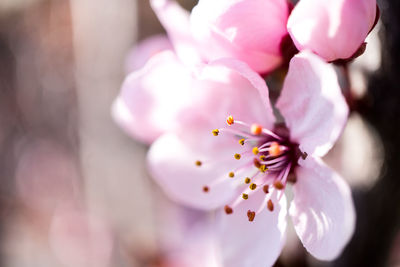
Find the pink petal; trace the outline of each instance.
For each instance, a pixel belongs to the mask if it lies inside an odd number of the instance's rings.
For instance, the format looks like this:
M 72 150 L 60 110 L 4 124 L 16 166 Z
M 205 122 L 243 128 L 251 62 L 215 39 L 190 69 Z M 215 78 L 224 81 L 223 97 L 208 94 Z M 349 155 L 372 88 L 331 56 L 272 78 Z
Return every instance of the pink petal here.
M 296 169 L 297 181 L 294 185 L 294 198 L 289 211 L 293 221 L 295 229 L 300 239 L 305 247 L 312 255 L 321 260 L 331 260 L 337 257 L 342 251 L 350 239 L 354 231 L 355 221 L 355 213 L 350 188 L 341 177 L 323 163 L 319 158 L 307 157 L 307 160 L 300 160 L 300 166 Z
M 266 127 L 271 128 L 275 122 L 275 118 L 269 98 L 269 90 L 265 82 L 261 77 L 261 76 L 254 71 L 246 64 L 239 60 L 223 58 L 209 63 L 210 66 L 223 66 L 233 72 L 230 76 L 231 82 L 229 96 L 232 97 L 237 94 L 240 103 L 235 108 L 244 108 L 239 113 L 245 114 L 246 113 L 250 113 L 255 119 L 261 123 L 263 122 Z
M 333 0 L 329 1 L 311 0 L 301 0 L 295 7 L 289 18 L 287 28 L 296 46 L 300 50 L 309 49 L 316 53 L 328 61 L 343 58 L 343 59 L 351 57 L 365 40 L 375 20 L 376 12 L 376 0 Z
M 224 0 L 217 1 L 207 0 L 201 0 L 193 10 L 191 15 L 191 19 L 193 34 L 202 45 L 204 49 L 203 56 L 210 60 L 225 57 L 232 57 L 244 61 L 253 69 L 258 72 L 263 73 L 270 71 L 277 67 L 281 62 L 280 44 L 282 39 L 287 33 L 286 26 L 288 15 L 288 8 L 287 1 L 283 0 L 244 0 L 240 1 Z
M 157 218 L 160 222 L 157 227 L 158 239 L 158 248 L 163 252 L 162 267 L 218 267 L 217 261 L 214 238 L 214 220 L 209 213 L 192 209 L 173 203 L 160 194 L 157 194 L 155 203 Z
M 193 90 L 188 106 L 180 111 L 176 119 L 177 127 L 172 129 L 173 133 L 164 135 L 154 143 L 150 150 L 148 159 L 150 172 L 155 179 L 163 188 L 170 197 L 177 201 L 193 207 L 205 209 L 213 209 L 229 202 L 236 191 L 233 181 L 228 176 L 229 172 L 234 170 L 243 163 L 234 159 L 234 153 L 240 153 L 243 148 L 238 143 L 238 139 L 232 134 L 222 132 L 217 138 L 211 134 L 212 129 L 226 127 L 226 116 L 233 115 L 235 119 L 250 123 L 257 123 L 270 128 L 274 121 L 272 110 L 268 98 L 268 88 L 260 76 L 249 68 L 246 64 L 232 59 L 225 59 L 216 61 L 202 67 L 197 73 L 193 73 L 190 89 Z M 203 186 L 210 186 L 210 192 L 206 194 L 202 191 Z M 195 165 L 197 159 L 205 163 L 200 168 Z
M 166 30 L 169 37 L 180 60 L 186 64 L 193 65 L 201 62 L 198 52 L 196 48 L 196 43 L 192 36 L 190 29 L 189 17 L 189 13 L 176 3 L 175 0 L 151 0 L 150 3 L 158 18 Z
M 196 78 L 192 85 L 193 91 L 196 92 L 190 107 L 181 114 L 179 122 L 184 128 L 180 132 L 192 132 L 185 136 L 195 136 L 195 138 L 203 138 L 210 135 L 210 130 L 226 126 L 225 119 L 230 115 L 239 120 L 244 121 L 250 124 L 257 123 L 271 129 L 275 121 L 275 118 L 269 101 L 268 88 L 264 80 L 246 64 L 240 61 L 233 59 L 222 59 L 211 62 L 200 69 L 196 74 Z
M 216 248 L 214 230 L 214 220 L 210 217 L 208 213 L 202 212 L 202 217 L 192 215 L 200 212 L 191 210 L 191 218 L 185 218 L 197 221 L 193 222 L 189 229 L 187 226 L 186 229 L 180 229 L 182 236 L 180 235 L 179 246 L 176 248 L 171 247 L 170 240 L 165 240 L 167 246 L 165 250 L 167 252 L 167 263 L 165 267 L 220 267 L 216 253 Z
M 172 50 L 173 48 L 167 36 L 162 34 L 154 35 L 140 42 L 132 48 L 128 55 L 126 59 L 125 68 L 128 74 L 141 68 L 142 68 L 149 59 L 156 54 L 165 50 Z
M 309 52 L 301 52 L 292 59 L 290 63 L 289 71 L 285 80 L 282 92 L 277 105 L 283 115 L 290 130 L 292 140 L 300 144 L 301 151 L 311 154 L 322 156 L 326 154 L 338 138 L 347 120 L 348 108 L 344 98 L 343 98 L 334 68 L 330 64 L 326 63 L 317 56 Z
M 228 177 L 228 173 L 237 166 L 238 162 L 233 158 L 232 149 L 236 147 L 232 144 L 225 147 L 215 142 L 217 138 L 211 138 L 208 145 L 209 151 L 205 149 L 203 151 L 184 142 L 176 135 L 170 133 L 164 135 L 155 141 L 148 152 L 148 168 L 151 175 L 171 199 L 179 203 L 200 209 L 211 210 L 230 202 L 235 192 L 234 184 L 231 178 Z M 203 161 L 203 166 L 199 167 L 194 163 L 198 160 Z M 210 190 L 207 193 L 203 191 L 203 186 L 209 186 Z M 221 159 L 228 159 L 222 164 L 218 164 Z M 211 150 L 213 144 L 217 145 L 216 149 Z M 213 182 L 220 180 L 221 181 L 213 185 Z M 199 140 L 200 144 L 205 141 Z
M 253 222 L 248 222 L 247 211 L 250 209 L 256 211 L 258 210 L 266 195 L 261 189 L 255 194 L 250 197 L 250 198 L 234 208 L 233 213 L 228 215 L 221 212 L 218 218 L 220 222 L 219 228 L 221 257 L 223 262 L 223 266 L 238 267 L 259 267 L 272 266 L 279 256 L 285 242 L 286 218 L 287 211 L 286 208 L 286 200 L 284 196 L 279 201 L 273 197 L 274 207 L 274 211 L 270 212 L 266 207 L 256 215 Z
M 176 123 L 176 118 L 182 108 L 190 104 L 191 94 L 191 75 L 170 50 L 156 55 L 148 62 L 144 68 L 129 75 L 125 80 L 122 86 L 121 91 L 114 103 L 112 113 L 114 119 L 127 133 L 144 142 L 150 143 L 163 133 L 174 127 Z

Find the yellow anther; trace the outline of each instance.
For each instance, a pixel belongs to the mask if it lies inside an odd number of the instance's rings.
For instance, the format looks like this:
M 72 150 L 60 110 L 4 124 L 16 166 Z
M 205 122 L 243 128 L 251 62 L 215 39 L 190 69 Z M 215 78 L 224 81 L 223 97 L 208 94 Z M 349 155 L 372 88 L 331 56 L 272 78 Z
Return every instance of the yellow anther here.
M 218 129 L 214 129 L 213 131 L 212 129 L 212 132 L 214 136 L 218 136 L 219 132 L 219 130 Z
M 265 166 L 267 165 L 262 164 L 259 168 L 260 172 L 264 173 L 269 169 Z
M 257 124 L 253 124 L 253 126 L 252 124 L 250 130 L 253 135 L 260 135 L 262 132 L 262 126 L 261 126 Z
M 266 160 L 266 156 L 264 155 L 260 155 L 259 159 L 262 161 L 265 161 Z
M 245 139 L 240 139 L 239 142 L 240 145 L 244 145 L 245 141 Z
M 249 187 L 251 190 L 255 190 L 257 187 L 258 186 L 254 183 L 251 183 Z
M 199 160 L 198 159 L 195 163 L 196 166 L 200 167 L 202 164 L 203 163 Z
M 245 180 L 245 184 L 249 184 L 251 181 L 252 180 L 248 177 L 246 177 Z
M 249 194 L 243 193 L 242 196 L 243 199 L 247 200 L 249 196 L 247 195 Z
M 258 147 L 254 147 L 252 150 L 253 154 L 256 155 L 260 152 L 259 151 Z
M 241 155 L 239 154 L 235 154 L 234 157 L 235 159 L 239 160 L 241 157 Z
M 234 120 L 233 116 L 228 116 L 226 120 L 227 124 L 230 125 L 234 124 Z
M 228 174 L 230 178 L 233 178 L 234 176 L 234 172 L 231 172 Z

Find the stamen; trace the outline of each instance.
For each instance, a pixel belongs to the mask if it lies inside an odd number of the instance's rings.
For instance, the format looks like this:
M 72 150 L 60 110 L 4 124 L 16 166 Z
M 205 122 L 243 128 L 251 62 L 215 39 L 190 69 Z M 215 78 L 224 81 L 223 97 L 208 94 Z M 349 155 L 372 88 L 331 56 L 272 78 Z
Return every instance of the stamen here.
M 251 131 L 253 135 L 258 135 L 262 133 L 266 134 L 267 135 L 271 136 L 279 140 L 282 140 L 282 138 L 271 131 L 267 129 L 266 129 L 261 126 L 257 124 L 250 125 L 246 123 L 241 121 L 235 120 L 235 123 L 246 127 L 250 128 L 250 131 L 254 125 L 254 129 L 259 128 L 261 130 L 259 134 L 256 134 Z
M 260 172 L 264 173 L 269 169 L 265 166 L 267 165 L 262 164 L 259 168 Z
M 285 170 L 284 169 L 284 173 L 281 179 L 282 183 L 285 184 L 286 184 L 287 180 L 287 178 L 289 174 L 290 168 L 291 170 L 292 163 L 289 163 Z
M 263 188 L 264 193 L 267 194 L 269 193 L 269 185 L 264 185 Z
M 259 135 L 261 134 L 263 129 L 262 126 L 261 126 L 257 124 L 252 124 L 250 130 L 250 132 L 254 135 Z
M 232 214 L 233 213 L 233 209 L 227 205 L 225 205 L 224 210 L 226 214 Z
M 283 152 L 289 150 L 289 148 L 285 146 L 281 145 L 279 145 L 280 153 L 278 154 L 274 154 L 269 152 L 274 149 L 276 148 L 272 147 L 268 147 L 260 149 L 259 147 L 259 151 L 261 152 L 268 152 L 268 157 L 271 158 L 271 157 L 273 158 L 283 154 Z
M 259 151 L 258 147 L 253 147 L 252 151 L 254 155 L 256 155 L 260 152 Z
M 228 125 L 230 125 L 234 124 L 234 120 L 233 116 L 228 116 L 227 120 L 226 121 Z
M 245 138 L 245 143 L 254 142 L 258 142 L 262 140 L 262 136 L 255 137 L 253 136 L 250 138 L 249 136 L 246 140 Z
M 262 131 L 263 133 L 271 136 L 279 140 L 282 140 L 282 138 L 271 131 L 267 129 L 263 128 Z
M 284 166 L 288 163 L 287 162 L 286 160 L 282 160 L 272 165 L 268 165 L 270 166 L 268 168 L 271 170 L 281 170 L 283 166 Z
M 255 190 L 257 187 L 258 186 L 254 183 L 251 183 L 249 187 L 251 190 Z
M 261 164 L 257 158 L 254 158 L 253 161 L 253 163 L 256 168 L 260 168 L 261 166 Z
M 249 124 L 236 120 L 231 115 L 226 118 L 227 126 L 212 130 L 212 134 L 215 136 L 228 134 L 236 139 L 241 146 L 245 146 L 245 150 L 233 155 L 234 159 L 238 160 L 242 160 L 240 166 L 236 166 L 228 173 L 228 177 L 225 175 L 219 176 L 217 182 L 214 181 L 203 188 L 203 192 L 209 192 L 214 183 L 220 183 L 236 176 L 241 179 L 233 179 L 233 183 L 239 192 L 235 200 L 224 207 L 225 214 L 231 214 L 237 205 L 249 199 L 261 189 L 265 194 L 262 205 L 256 210 L 248 210 L 247 215 L 249 222 L 254 221 L 256 214 L 265 210 L 274 211 L 274 204 L 271 199 L 278 195 L 278 199 L 283 196 L 291 166 L 294 159 L 293 154 L 297 157 L 307 157 L 307 154 L 302 152 L 285 138 L 279 136 L 258 124 Z M 195 162 L 196 166 L 201 166 L 209 163 L 197 160 Z M 268 169 L 272 173 L 266 173 Z M 292 151 L 295 147 L 298 150 Z M 252 165 L 257 168 L 253 169 Z M 248 172 L 254 172 L 254 174 Z
M 267 147 L 271 145 L 272 141 L 271 142 L 267 142 L 263 144 L 258 148 L 261 149 L 262 149 Z
M 219 132 L 219 130 L 218 129 L 214 129 L 213 131 L 212 129 L 212 132 L 214 136 L 218 136 Z
M 274 205 L 271 199 L 269 201 L 268 199 L 267 206 L 268 210 L 270 210 L 272 212 L 274 209 Z
M 202 164 L 203 163 L 199 160 L 198 159 L 195 163 L 196 166 L 200 167 Z
M 230 128 L 220 128 L 218 129 L 214 129 L 216 130 L 220 133 L 224 132 L 232 134 L 236 136 L 239 136 L 243 138 L 248 138 L 257 141 L 262 137 L 256 137 L 250 133 L 246 132 L 247 131 L 242 131 L 238 129 Z
M 243 201 L 245 201 L 242 196 L 242 193 L 248 194 L 250 199 L 251 195 L 257 193 L 258 191 L 261 187 L 259 187 L 254 190 L 251 190 L 249 187 L 247 188 L 241 192 L 241 194 L 237 196 L 237 197 L 233 202 L 231 205 L 233 208 L 240 204 Z M 257 176 L 257 174 L 253 175 L 256 176 Z M 251 178 L 253 181 L 254 176 L 253 178 Z
M 250 210 L 249 209 L 247 213 L 248 219 L 251 223 L 254 219 L 255 217 L 255 212 Z
M 270 165 L 276 163 L 283 162 L 289 157 L 285 156 L 281 156 L 283 157 L 279 157 L 271 160 L 264 161 L 261 163 L 266 164 Z
M 250 128 L 250 125 L 242 121 L 236 120 L 235 119 L 235 123 L 239 125 L 243 126 L 247 128 Z
M 282 181 L 277 181 L 274 183 L 274 187 L 279 190 L 280 190 L 284 189 L 284 185 L 280 182 Z

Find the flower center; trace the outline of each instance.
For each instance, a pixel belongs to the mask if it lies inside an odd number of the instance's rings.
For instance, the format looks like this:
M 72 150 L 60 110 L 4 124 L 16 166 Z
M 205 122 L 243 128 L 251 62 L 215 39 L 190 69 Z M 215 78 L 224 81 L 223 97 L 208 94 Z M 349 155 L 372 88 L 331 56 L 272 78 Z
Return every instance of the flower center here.
M 292 171 L 297 164 L 299 157 L 305 158 L 308 154 L 300 152 L 297 144 L 290 142 L 289 137 L 282 134 L 278 134 L 257 124 L 248 124 L 244 122 L 235 120 L 231 115 L 226 120 L 228 126 L 223 128 L 212 130 L 214 136 L 225 134 L 233 135 L 238 140 L 239 146 L 246 148 L 241 152 L 233 155 L 234 159 L 244 162 L 241 165 L 227 174 L 223 179 L 236 179 L 239 188 L 241 193 L 236 200 L 224 207 L 226 214 L 232 214 L 236 206 L 242 202 L 248 200 L 252 195 L 260 190 L 264 191 L 265 199 L 258 211 L 248 210 L 247 215 L 249 221 L 253 221 L 258 213 L 265 209 L 272 211 L 274 210 L 274 205 L 272 197 L 279 200 L 284 195 L 284 190 L 288 182 L 296 182 Z M 206 193 L 212 190 L 212 185 L 205 185 L 202 192 Z M 202 165 L 201 160 L 194 163 L 198 166 Z

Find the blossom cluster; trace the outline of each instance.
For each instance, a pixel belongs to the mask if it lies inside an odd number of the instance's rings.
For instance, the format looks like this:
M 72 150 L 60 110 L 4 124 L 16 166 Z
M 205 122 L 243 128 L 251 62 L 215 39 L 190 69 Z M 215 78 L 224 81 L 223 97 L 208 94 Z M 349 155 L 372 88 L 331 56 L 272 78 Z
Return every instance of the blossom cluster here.
M 285 244 L 287 217 L 291 219 L 297 234 L 307 251 L 319 260 L 332 260 L 340 254 L 354 232 L 355 214 L 350 188 L 340 176 L 320 159 L 332 148 L 346 124 L 349 109 L 343 97 L 333 63 L 347 64 L 365 50 L 365 39 L 378 20 L 378 11 L 375 0 L 301 0 L 295 5 L 283 0 L 200 0 L 190 13 L 183 9 L 174 0 L 151 0 L 152 6 L 169 37 L 157 36 L 139 45 L 131 54 L 128 67 L 129 73 L 113 106 L 113 119 L 132 137 L 151 145 L 148 154 L 148 170 L 168 196 L 179 203 L 202 210 L 216 210 L 216 234 L 219 244 L 219 253 L 223 266 L 271 266 L 276 260 Z M 277 71 L 286 72 L 278 99 L 271 99 L 265 78 Z M 288 206 L 288 190 L 294 194 Z

